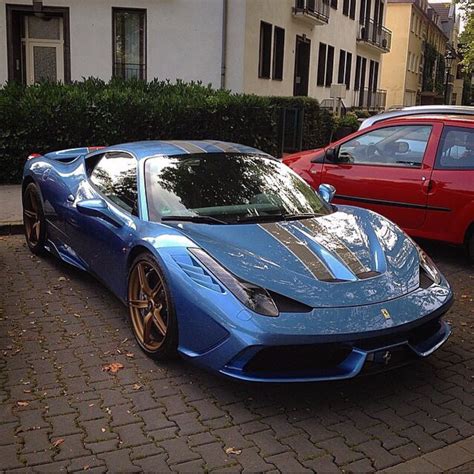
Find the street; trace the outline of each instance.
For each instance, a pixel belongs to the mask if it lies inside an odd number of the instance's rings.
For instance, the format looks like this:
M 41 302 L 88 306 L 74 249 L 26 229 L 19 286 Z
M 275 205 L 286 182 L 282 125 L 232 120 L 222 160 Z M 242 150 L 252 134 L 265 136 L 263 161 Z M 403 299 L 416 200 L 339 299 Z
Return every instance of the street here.
M 430 359 L 387 373 L 346 382 L 299 385 L 254 385 L 232 382 L 207 373 L 181 360 L 159 364 L 147 358 L 136 344 L 128 324 L 126 309 L 95 279 L 64 264 L 52 257 L 39 258 L 31 255 L 22 236 L 0 236 L 0 348 L 1 352 L 0 389 L 0 469 L 13 470 L 25 468 L 43 471 L 155 471 L 276 471 L 299 472 L 305 470 L 367 472 L 397 466 L 400 471 L 431 466 L 433 471 L 454 469 L 468 471 L 474 470 L 474 271 L 460 250 L 439 244 L 423 244 L 447 277 L 456 292 L 456 302 L 446 318 L 453 325 L 453 334 L 447 343 Z

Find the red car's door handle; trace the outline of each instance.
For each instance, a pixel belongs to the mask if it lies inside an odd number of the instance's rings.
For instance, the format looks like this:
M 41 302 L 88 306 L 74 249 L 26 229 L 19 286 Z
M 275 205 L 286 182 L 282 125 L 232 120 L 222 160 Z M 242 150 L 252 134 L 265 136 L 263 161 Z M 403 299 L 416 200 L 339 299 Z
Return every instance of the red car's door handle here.
M 425 193 L 430 193 L 433 187 L 433 182 L 431 179 L 427 179 L 427 178 L 423 176 L 422 179 L 422 186 Z

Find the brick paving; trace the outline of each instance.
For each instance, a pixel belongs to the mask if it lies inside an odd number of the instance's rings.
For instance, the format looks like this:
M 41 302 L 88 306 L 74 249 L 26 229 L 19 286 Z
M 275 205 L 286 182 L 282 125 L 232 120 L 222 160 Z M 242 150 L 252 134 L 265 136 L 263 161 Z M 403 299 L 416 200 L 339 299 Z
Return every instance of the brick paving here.
M 63 471 L 180 472 L 212 471 L 251 472 L 361 472 L 387 470 L 399 472 L 433 472 L 442 471 L 471 472 L 474 468 L 474 270 L 458 250 L 431 244 L 427 249 L 435 258 L 455 289 L 457 300 L 448 317 L 454 328 L 453 337 L 432 358 L 392 372 L 341 383 L 286 385 L 255 385 L 232 382 L 202 371 L 183 361 L 161 364 L 151 361 L 140 352 L 129 330 L 126 310 L 109 292 L 92 278 L 50 257 L 40 259 L 31 255 L 25 246 L 23 236 L 2 236 L 0 242 L 0 470 L 51 472 Z M 119 361 L 124 367 L 115 374 L 102 371 L 102 365 Z

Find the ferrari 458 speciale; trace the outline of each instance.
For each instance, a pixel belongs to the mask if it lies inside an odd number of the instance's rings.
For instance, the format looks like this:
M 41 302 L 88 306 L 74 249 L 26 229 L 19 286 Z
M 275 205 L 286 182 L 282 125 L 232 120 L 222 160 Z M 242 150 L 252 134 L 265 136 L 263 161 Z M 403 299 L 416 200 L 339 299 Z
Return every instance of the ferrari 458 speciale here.
M 148 141 L 91 149 L 76 149 L 31 156 L 26 162 L 23 179 L 23 210 L 27 244 L 34 253 L 51 252 L 64 261 L 90 273 L 104 283 L 128 308 L 132 330 L 142 350 L 160 361 L 179 354 L 205 368 L 241 380 L 271 382 L 308 381 L 343 379 L 392 368 L 434 353 L 450 336 L 450 326 L 441 319 L 454 299 L 449 284 L 429 257 L 399 228 L 381 215 L 361 208 L 331 203 L 335 188 L 322 184 L 316 192 L 289 167 L 264 152 L 242 145 L 212 141 Z

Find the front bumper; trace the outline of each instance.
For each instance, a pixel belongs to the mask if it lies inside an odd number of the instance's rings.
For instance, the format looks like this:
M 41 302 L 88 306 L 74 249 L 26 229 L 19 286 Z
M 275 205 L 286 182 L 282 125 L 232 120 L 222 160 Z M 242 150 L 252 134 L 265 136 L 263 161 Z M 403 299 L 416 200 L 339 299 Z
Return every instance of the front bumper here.
M 435 310 L 409 323 L 383 330 L 367 331 L 360 333 L 285 338 L 256 338 L 254 343 L 240 344 L 235 341 L 240 339 L 235 333 L 209 351 L 196 357 L 190 357 L 198 364 L 228 377 L 244 381 L 285 383 L 290 382 L 312 382 L 348 379 L 361 375 L 390 370 L 407 364 L 417 359 L 428 357 L 444 344 L 451 334 L 451 326 L 441 319 L 451 306 L 453 300 L 452 295 Z

